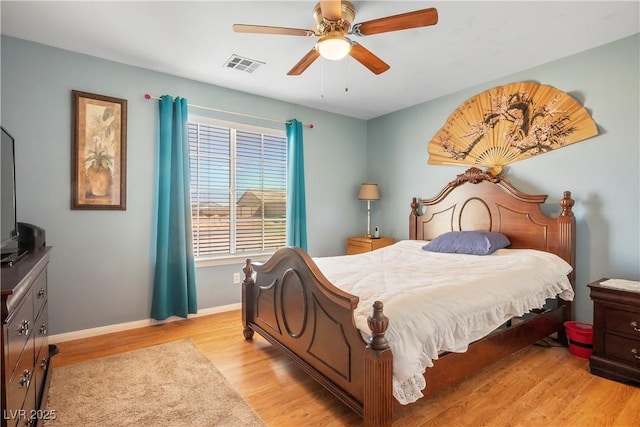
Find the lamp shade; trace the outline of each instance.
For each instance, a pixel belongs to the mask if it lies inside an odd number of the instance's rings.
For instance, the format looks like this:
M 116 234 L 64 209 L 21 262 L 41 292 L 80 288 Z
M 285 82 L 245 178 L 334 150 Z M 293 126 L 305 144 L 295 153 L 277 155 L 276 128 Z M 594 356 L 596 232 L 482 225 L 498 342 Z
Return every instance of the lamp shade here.
M 318 41 L 316 48 L 322 57 L 331 60 L 339 60 L 347 56 L 351 49 L 351 44 L 346 37 L 339 35 L 327 35 Z
M 359 196 L 359 200 L 380 200 L 380 197 L 377 183 L 362 183 L 360 189 Z

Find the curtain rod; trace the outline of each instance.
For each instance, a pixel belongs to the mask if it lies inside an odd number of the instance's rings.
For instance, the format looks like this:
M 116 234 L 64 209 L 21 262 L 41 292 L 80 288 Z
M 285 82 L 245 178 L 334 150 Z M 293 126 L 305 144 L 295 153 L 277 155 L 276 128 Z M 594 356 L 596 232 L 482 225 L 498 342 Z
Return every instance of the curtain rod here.
M 284 124 L 290 124 L 290 121 L 283 122 L 283 121 L 252 115 L 241 113 L 229 111 L 191 104 L 186 104 L 190 107 L 229 114 L 242 116 L 252 118 L 274 122 Z M 153 96 L 148 93 L 144 95 L 145 99 L 149 100 L 151 99 L 160 100 L 160 97 Z M 315 126 L 312 124 L 303 124 L 303 126 L 311 129 Z

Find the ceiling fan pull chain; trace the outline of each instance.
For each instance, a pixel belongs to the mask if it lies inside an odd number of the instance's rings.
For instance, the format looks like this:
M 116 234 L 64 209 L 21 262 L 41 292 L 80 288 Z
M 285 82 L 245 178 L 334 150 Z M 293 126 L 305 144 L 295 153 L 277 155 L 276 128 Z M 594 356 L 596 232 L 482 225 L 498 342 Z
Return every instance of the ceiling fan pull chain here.
M 347 92 L 348 94 L 349 88 L 349 59 L 347 58 L 345 58 L 345 92 Z
M 321 91 L 320 98 L 323 99 L 324 99 L 324 58 L 321 58 Z

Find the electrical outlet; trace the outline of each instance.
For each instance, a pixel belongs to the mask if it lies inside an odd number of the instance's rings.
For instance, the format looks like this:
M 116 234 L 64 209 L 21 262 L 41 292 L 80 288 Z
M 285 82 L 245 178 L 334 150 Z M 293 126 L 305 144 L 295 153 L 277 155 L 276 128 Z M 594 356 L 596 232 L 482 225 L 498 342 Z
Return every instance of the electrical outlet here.
M 240 284 L 241 280 L 240 279 L 240 273 L 234 273 L 233 278 L 233 283 L 236 284 Z

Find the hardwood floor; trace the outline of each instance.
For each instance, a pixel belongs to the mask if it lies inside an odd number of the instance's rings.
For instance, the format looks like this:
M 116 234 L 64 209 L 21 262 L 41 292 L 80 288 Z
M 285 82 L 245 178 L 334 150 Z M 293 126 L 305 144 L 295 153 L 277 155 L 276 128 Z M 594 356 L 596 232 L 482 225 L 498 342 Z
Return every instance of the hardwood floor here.
M 394 415 L 394 426 L 536 426 L 623 427 L 640 426 L 640 388 L 604 379 L 590 374 L 587 360 L 572 356 L 566 348 L 531 346 L 504 361 L 498 362 L 476 376 L 435 396 L 422 399 L 415 404 L 399 408 Z M 60 351 L 53 359 L 53 368 L 185 338 L 191 338 L 269 426 L 358 426 L 362 420 L 256 334 L 253 341 L 244 341 L 239 310 L 201 317 L 57 344 Z

